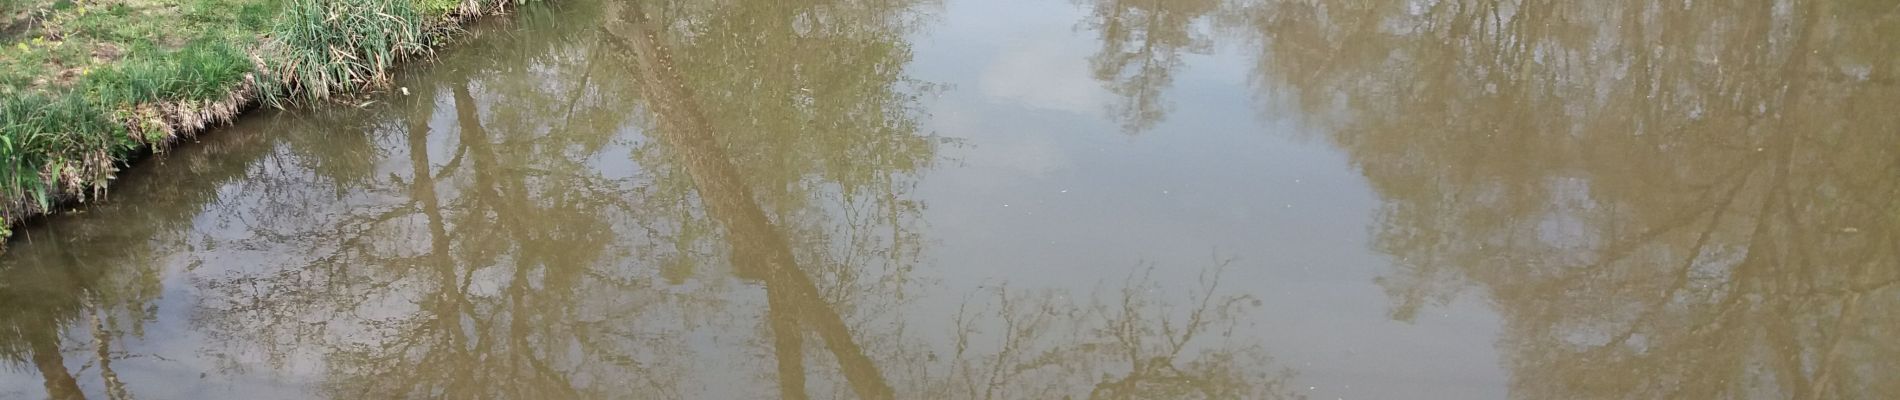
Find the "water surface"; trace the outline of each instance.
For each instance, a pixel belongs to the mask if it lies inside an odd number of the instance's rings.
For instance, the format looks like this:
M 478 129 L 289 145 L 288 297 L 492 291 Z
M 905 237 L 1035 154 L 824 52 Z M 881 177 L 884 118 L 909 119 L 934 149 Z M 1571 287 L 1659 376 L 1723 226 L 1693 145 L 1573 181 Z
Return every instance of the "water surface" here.
M 27 227 L 0 261 L 0 398 L 714 398 L 1219 398 L 1900 398 L 1900 165 L 1900 10 L 1879 2 L 1789 1 L 1739 5 L 1635 0 L 1570 4 L 1497 1 L 1359 3 L 1332 1 L 645 1 L 563 0 L 477 25 L 468 41 L 403 74 L 397 91 L 352 107 L 260 112 L 126 170 L 107 201 Z

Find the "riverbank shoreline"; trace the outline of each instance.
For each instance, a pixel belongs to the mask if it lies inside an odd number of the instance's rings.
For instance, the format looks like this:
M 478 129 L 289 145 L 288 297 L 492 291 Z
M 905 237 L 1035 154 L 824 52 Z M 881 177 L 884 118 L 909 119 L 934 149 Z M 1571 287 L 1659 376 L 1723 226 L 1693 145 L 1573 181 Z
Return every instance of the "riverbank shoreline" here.
M 107 0 L 80 4 L 59 0 L 38 11 L 0 15 L 0 24 L 31 29 L 11 29 L 0 41 L 14 57 L 0 58 L 0 230 L 0 253 L 9 237 L 32 222 L 107 197 L 114 176 L 137 161 L 163 152 L 212 128 L 228 125 L 248 110 L 343 101 L 388 89 L 392 70 L 431 58 L 435 51 L 454 44 L 465 26 L 482 17 L 508 14 L 533 0 L 160 0 L 157 4 L 198 6 L 132 10 L 127 4 L 152 5 L 140 0 Z M 147 33 L 131 40 L 124 31 L 139 33 L 138 28 L 93 29 L 138 21 L 162 12 L 234 24 L 228 26 L 178 21 L 175 35 Z M 172 22 L 159 22 L 146 29 L 171 29 Z M 39 20 L 20 22 L 20 14 Z M 0 0 L 32 4 L 37 0 Z M 238 11 L 214 9 L 221 4 Z

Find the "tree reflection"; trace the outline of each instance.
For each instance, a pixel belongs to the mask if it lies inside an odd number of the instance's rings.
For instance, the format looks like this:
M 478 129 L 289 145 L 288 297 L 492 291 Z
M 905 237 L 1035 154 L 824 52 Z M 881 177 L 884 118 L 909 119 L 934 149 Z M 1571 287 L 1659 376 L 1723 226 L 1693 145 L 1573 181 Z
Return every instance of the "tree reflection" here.
M 241 375 L 254 367 L 312 379 L 318 395 L 339 398 L 666 398 L 734 395 L 748 387 L 771 387 L 782 398 L 1044 398 L 1046 393 L 1095 398 L 1253 398 L 1284 395 L 1286 378 L 1255 344 L 1229 334 L 1252 299 L 1217 292 L 1218 274 L 1203 279 L 1187 310 L 1176 313 L 1145 274 L 1079 304 L 1054 291 L 1035 298 L 1004 291 L 967 302 L 952 343 L 920 335 L 917 295 L 929 282 L 912 277 L 924 242 L 916 228 L 924 205 L 909 194 L 916 178 L 938 158 L 937 142 L 919 129 L 918 97 L 936 89 L 905 75 L 917 1 L 797 1 L 793 2 L 584 2 L 528 11 L 521 23 L 536 24 L 530 37 L 478 30 L 477 49 L 444 54 L 434 75 L 403 81 L 409 95 L 355 110 L 298 114 L 277 120 L 291 129 L 324 131 L 256 145 L 219 179 L 178 185 L 200 200 L 139 231 L 125 229 L 125 253 L 87 254 L 115 266 L 182 265 L 194 286 L 193 333 L 206 336 L 201 352 L 226 374 Z M 118 331 L 106 304 L 145 311 L 157 294 L 156 273 L 70 278 L 83 284 L 49 286 L 56 294 L 5 287 L 8 356 L 41 365 L 54 398 L 82 391 L 60 350 L 64 332 L 89 317 L 95 333 Z M 91 347 L 108 398 L 137 391 L 138 385 L 117 385 L 111 336 L 96 336 Z M 10 267 L 5 273 L 48 282 L 102 270 Z M 73 257 L 41 246 L 16 246 L 9 257 Z M 14 307 L 11 299 L 62 299 L 48 307 Z M 993 323 L 1011 327 L 1002 336 L 987 333 Z M 741 384 L 758 376 L 768 385 Z
M 916 394 L 929 398 L 1039 398 L 1040 394 L 1073 393 L 1078 379 L 1097 379 L 1116 369 L 1110 359 L 1125 356 L 1130 365 L 1118 376 L 1095 383 L 1089 398 L 1261 398 L 1284 395 L 1284 375 L 1264 374 L 1265 355 L 1229 346 L 1214 346 L 1177 368 L 1194 337 L 1224 323 L 1230 329 L 1244 297 L 1214 298 L 1218 272 L 1204 279 L 1198 307 L 1179 325 L 1153 313 L 1158 306 L 1141 296 L 1155 289 L 1134 280 L 1120 292 L 1118 308 L 1098 302 L 1091 313 L 1105 324 L 1063 341 L 1044 342 L 1065 324 L 1072 329 L 1088 326 L 1095 318 L 1065 319 L 1054 311 L 1065 306 L 1049 298 L 1024 300 L 998 292 L 1002 308 L 996 315 L 1006 324 L 1005 346 L 995 355 L 979 356 L 967 346 L 975 339 L 977 313 L 960 314 L 956 356 L 949 375 L 924 379 Z M 743 134 L 727 135 L 702 107 L 697 85 L 674 64 L 675 56 L 638 7 L 625 9 L 625 21 L 608 28 L 627 49 L 660 140 L 674 162 L 684 168 L 710 217 L 720 223 L 738 276 L 758 281 L 768 296 L 766 318 L 771 331 L 781 398 L 807 398 L 803 330 L 810 329 L 825 343 L 857 398 L 892 398 L 894 394 L 884 370 L 858 346 L 857 337 L 879 333 L 853 329 L 840 314 L 838 304 L 819 295 L 820 290 L 787 241 L 787 236 L 757 201 L 751 187 L 740 178 L 746 169 L 733 162 L 722 142 L 746 139 Z M 1026 302 L 1043 311 L 1039 323 L 1019 327 L 1015 306 Z M 1082 363 L 1075 365 L 1051 365 L 1019 359 L 1032 352 Z M 1043 367 L 1063 370 L 1034 380 L 1016 375 Z M 985 378 L 990 384 L 980 391 L 955 383 Z M 886 362 L 913 360 L 900 354 L 880 357 Z M 981 361 L 995 366 L 984 372 L 972 367 Z M 1037 343 L 1052 347 L 1031 349 L 1022 344 Z M 1026 380 L 1020 387 L 1007 382 L 1013 379 Z M 1143 343 L 1160 337 L 1164 344 Z
M 1161 94 L 1172 84 L 1175 70 L 1184 65 L 1183 54 L 1205 54 L 1211 50 L 1212 40 L 1208 31 L 1210 18 L 1224 6 L 1221 0 L 1085 0 L 1091 12 L 1084 26 L 1095 31 L 1102 43 L 1100 49 L 1090 58 L 1091 74 L 1111 92 L 1119 97 L 1118 102 L 1108 111 L 1121 123 L 1125 133 L 1133 134 L 1145 131 L 1164 119 L 1169 107 Z
M 589 161 L 610 147 L 600 131 L 551 124 L 542 116 L 561 113 L 573 118 L 614 120 L 628 105 L 599 96 L 576 98 L 568 93 L 586 93 L 588 82 L 562 78 L 589 73 L 588 53 L 596 48 L 584 31 L 549 29 L 549 36 L 493 38 L 479 58 L 445 59 L 443 64 L 460 67 L 443 81 L 418 84 L 410 100 L 394 109 L 409 118 L 391 118 L 367 131 L 376 143 L 401 143 L 384 150 L 403 155 L 404 163 L 368 163 L 375 178 L 313 212 L 286 214 L 287 208 L 246 208 L 246 235 L 231 238 L 227 246 L 278 251 L 309 247 L 308 254 L 259 254 L 253 259 L 287 259 L 294 264 L 230 271 L 203 285 L 217 296 L 203 304 L 206 327 L 232 359 L 266 358 L 278 369 L 314 363 L 327 371 L 322 386 L 332 397 L 579 398 L 638 392 L 667 397 L 670 377 L 645 369 L 623 340 L 627 327 L 601 320 L 600 314 L 635 313 L 652 296 L 626 271 L 613 268 L 615 227 L 600 217 L 627 208 L 625 187 L 597 171 Z M 561 11 L 569 24 L 592 12 L 583 5 Z M 280 246 L 290 238 L 302 238 L 315 246 Z M 528 17 L 527 23 L 553 23 L 560 18 Z M 447 114 L 447 124 L 436 124 L 437 114 Z
M 592 33 L 512 47 L 550 49 L 525 52 L 493 49 L 506 56 L 444 62 L 464 69 L 465 80 L 419 86 L 407 122 L 372 126 L 370 137 L 397 138 L 408 151 L 405 168 L 367 164 L 375 177 L 336 201 L 292 214 L 268 207 L 225 219 L 243 225 L 245 233 L 220 246 L 277 250 L 292 237 L 317 243 L 293 255 L 269 254 L 255 259 L 288 259 L 297 264 L 235 271 L 205 284 L 221 296 L 205 305 L 205 320 L 227 351 L 269 358 L 276 368 L 295 368 L 300 359 L 316 357 L 328 371 L 325 388 L 336 397 L 601 397 L 634 394 L 678 398 L 676 358 L 698 322 L 666 321 L 705 319 L 734 287 L 716 276 L 700 277 L 671 267 L 696 258 L 709 239 L 751 243 L 762 237 L 739 228 L 768 222 L 760 214 L 743 225 L 708 224 L 730 214 L 695 208 L 723 191 L 690 196 L 692 165 L 673 153 L 695 154 L 701 147 L 652 142 L 614 143 L 617 132 L 643 124 L 632 111 L 666 104 L 641 101 L 635 81 L 591 81 L 606 48 Z M 866 237 L 860 227 L 908 219 L 920 206 L 901 198 L 902 176 L 927 164 L 933 153 L 912 120 L 914 95 L 895 90 L 907 51 L 889 25 L 852 25 L 862 14 L 791 36 L 770 36 L 742 29 L 790 29 L 789 21 L 831 11 L 874 12 L 882 8 L 791 8 L 759 4 L 702 10 L 664 5 L 686 19 L 727 12 L 785 21 L 787 25 L 728 26 L 746 37 L 812 38 L 810 43 L 716 42 L 728 32 L 690 36 L 708 38 L 690 47 L 695 57 L 764 52 L 766 58 L 805 57 L 797 77 L 774 84 L 798 84 L 773 101 L 756 104 L 765 116 L 727 143 L 758 149 L 730 162 L 754 168 L 745 187 L 764 188 L 781 223 L 810 230 L 799 243 L 778 234 L 763 257 L 733 253 L 739 276 L 768 281 L 771 314 L 817 332 L 856 377 L 877 374 L 837 313 L 809 309 L 872 310 L 878 306 L 834 299 L 858 297 L 855 287 L 903 287 L 897 272 L 867 282 L 861 255 L 883 255 L 891 272 L 906 270 L 916 246 L 868 248 L 857 244 L 911 241 L 915 236 L 894 225 L 884 241 Z M 840 195 L 846 211 L 879 210 L 889 213 L 829 231 L 823 200 Z M 750 74 L 700 76 L 696 88 L 728 88 L 734 99 L 758 95 L 744 87 L 767 81 Z M 786 264 L 796 246 L 815 276 L 746 273 L 759 263 Z M 620 176 L 601 156 L 622 147 L 640 157 L 635 176 Z M 453 107 L 451 135 L 433 135 L 438 104 Z M 864 397 L 891 398 L 887 383 L 857 384 Z M 852 245 L 837 253 L 826 237 L 843 232 Z M 836 73 L 865 74 L 885 79 L 839 79 Z M 670 254 L 652 243 L 668 243 L 684 253 Z M 830 56 L 804 55 L 808 49 L 830 49 Z M 572 15 L 613 15 L 591 8 Z M 628 265 L 662 265 L 662 272 Z
M 1400 320 L 1471 287 L 1489 297 L 1504 317 L 1513 396 L 1528 398 L 1883 398 L 1899 396 L 1896 329 L 1894 284 L 1900 277 L 1896 248 L 1900 147 L 1900 117 L 1871 109 L 1900 101 L 1893 36 L 1900 28 L 1889 7 L 1849 1 L 1736 4 L 1631 1 L 1604 3 L 1449 1 L 1422 3 L 1274 2 L 1252 5 L 1238 20 L 1258 33 L 1262 87 L 1290 86 L 1306 113 L 1319 116 L 1386 201 L 1377 230 L 1378 248 L 1398 261 L 1398 271 L 1383 280 Z
M 114 345 L 124 337 L 144 337 L 146 324 L 156 316 L 162 269 L 171 260 L 164 256 L 188 247 L 177 235 L 190 229 L 190 217 L 216 204 L 216 187 L 243 178 L 246 166 L 269 154 L 259 135 L 223 137 L 156 157 L 152 163 L 165 163 L 181 172 L 162 174 L 136 169 L 122 175 L 114 187 L 144 194 L 135 202 L 107 201 L 89 205 L 84 212 L 51 217 L 9 242 L 9 251 L 0 257 L 0 363 L 26 363 L 42 377 L 47 399 L 84 399 L 81 382 L 94 373 L 109 399 L 129 398 L 128 384 L 119 379 L 112 362 L 139 356 Z
M 1114 290 L 1091 293 L 1083 304 L 1065 291 L 1023 291 L 1004 285 L 990 288 L 965 302 L 955 315 L 954 346 L 942 374 L 930 381 L 928 398 L 1234 399 L 1288 399 L 1305 398 L 1288 387 L 1293 371 L 1276 368 L 1264 349 L 1235 334 L 1246 312 L 1260 303 L 1250 296 L 1226 293 L 1218 285 L 1227 265 L 1225 261 L 1200 273 L 1199 287 L 1189 293 L 1190 309 L 1175 311 L 1161 293 L 1168 292 L 1151 278 L 1152 268 L 1132 273 Z

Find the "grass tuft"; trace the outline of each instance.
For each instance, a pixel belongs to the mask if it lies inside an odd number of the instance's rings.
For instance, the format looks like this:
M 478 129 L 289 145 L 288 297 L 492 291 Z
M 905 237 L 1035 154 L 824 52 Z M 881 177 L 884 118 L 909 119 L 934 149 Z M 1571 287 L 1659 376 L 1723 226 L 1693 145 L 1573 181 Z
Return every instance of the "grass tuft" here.
M 290 99 L 308 101 L 326 99 L 388 84 L 387 70 L 398 60 L 430 51 L 430 37 L 424 23 L 424 15 L 410 0 L 292 0 L 271 30 L 284 55 L 269 67 Z M 270 97 L 274 105 L 281 105 L 277 97 Z

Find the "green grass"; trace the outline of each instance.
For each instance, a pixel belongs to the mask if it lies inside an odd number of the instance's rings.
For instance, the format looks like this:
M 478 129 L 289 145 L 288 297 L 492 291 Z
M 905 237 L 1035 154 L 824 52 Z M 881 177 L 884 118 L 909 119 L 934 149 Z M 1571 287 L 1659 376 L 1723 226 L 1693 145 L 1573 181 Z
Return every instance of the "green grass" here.
M 142 150 L 159 150 L 178 135 L 197 128 L 176 113 L 226 118 L 232 99 L 257 99 L 274 106 L 358 95 L 389 83 L 388 70 L 403 59 L 426 54 L 452 26 L 457 13 L 480 13 L 455 0 L 0 0 L 0 18 L 29 17 L 33 22 L 30 34 L 0 37 L 0 205 L 0 240 L 20 219 L 51 211 L 64 199 L 83 199 L 101 191 L 117 167 Z M 0 19 L 0 27 L 21 25 Z

